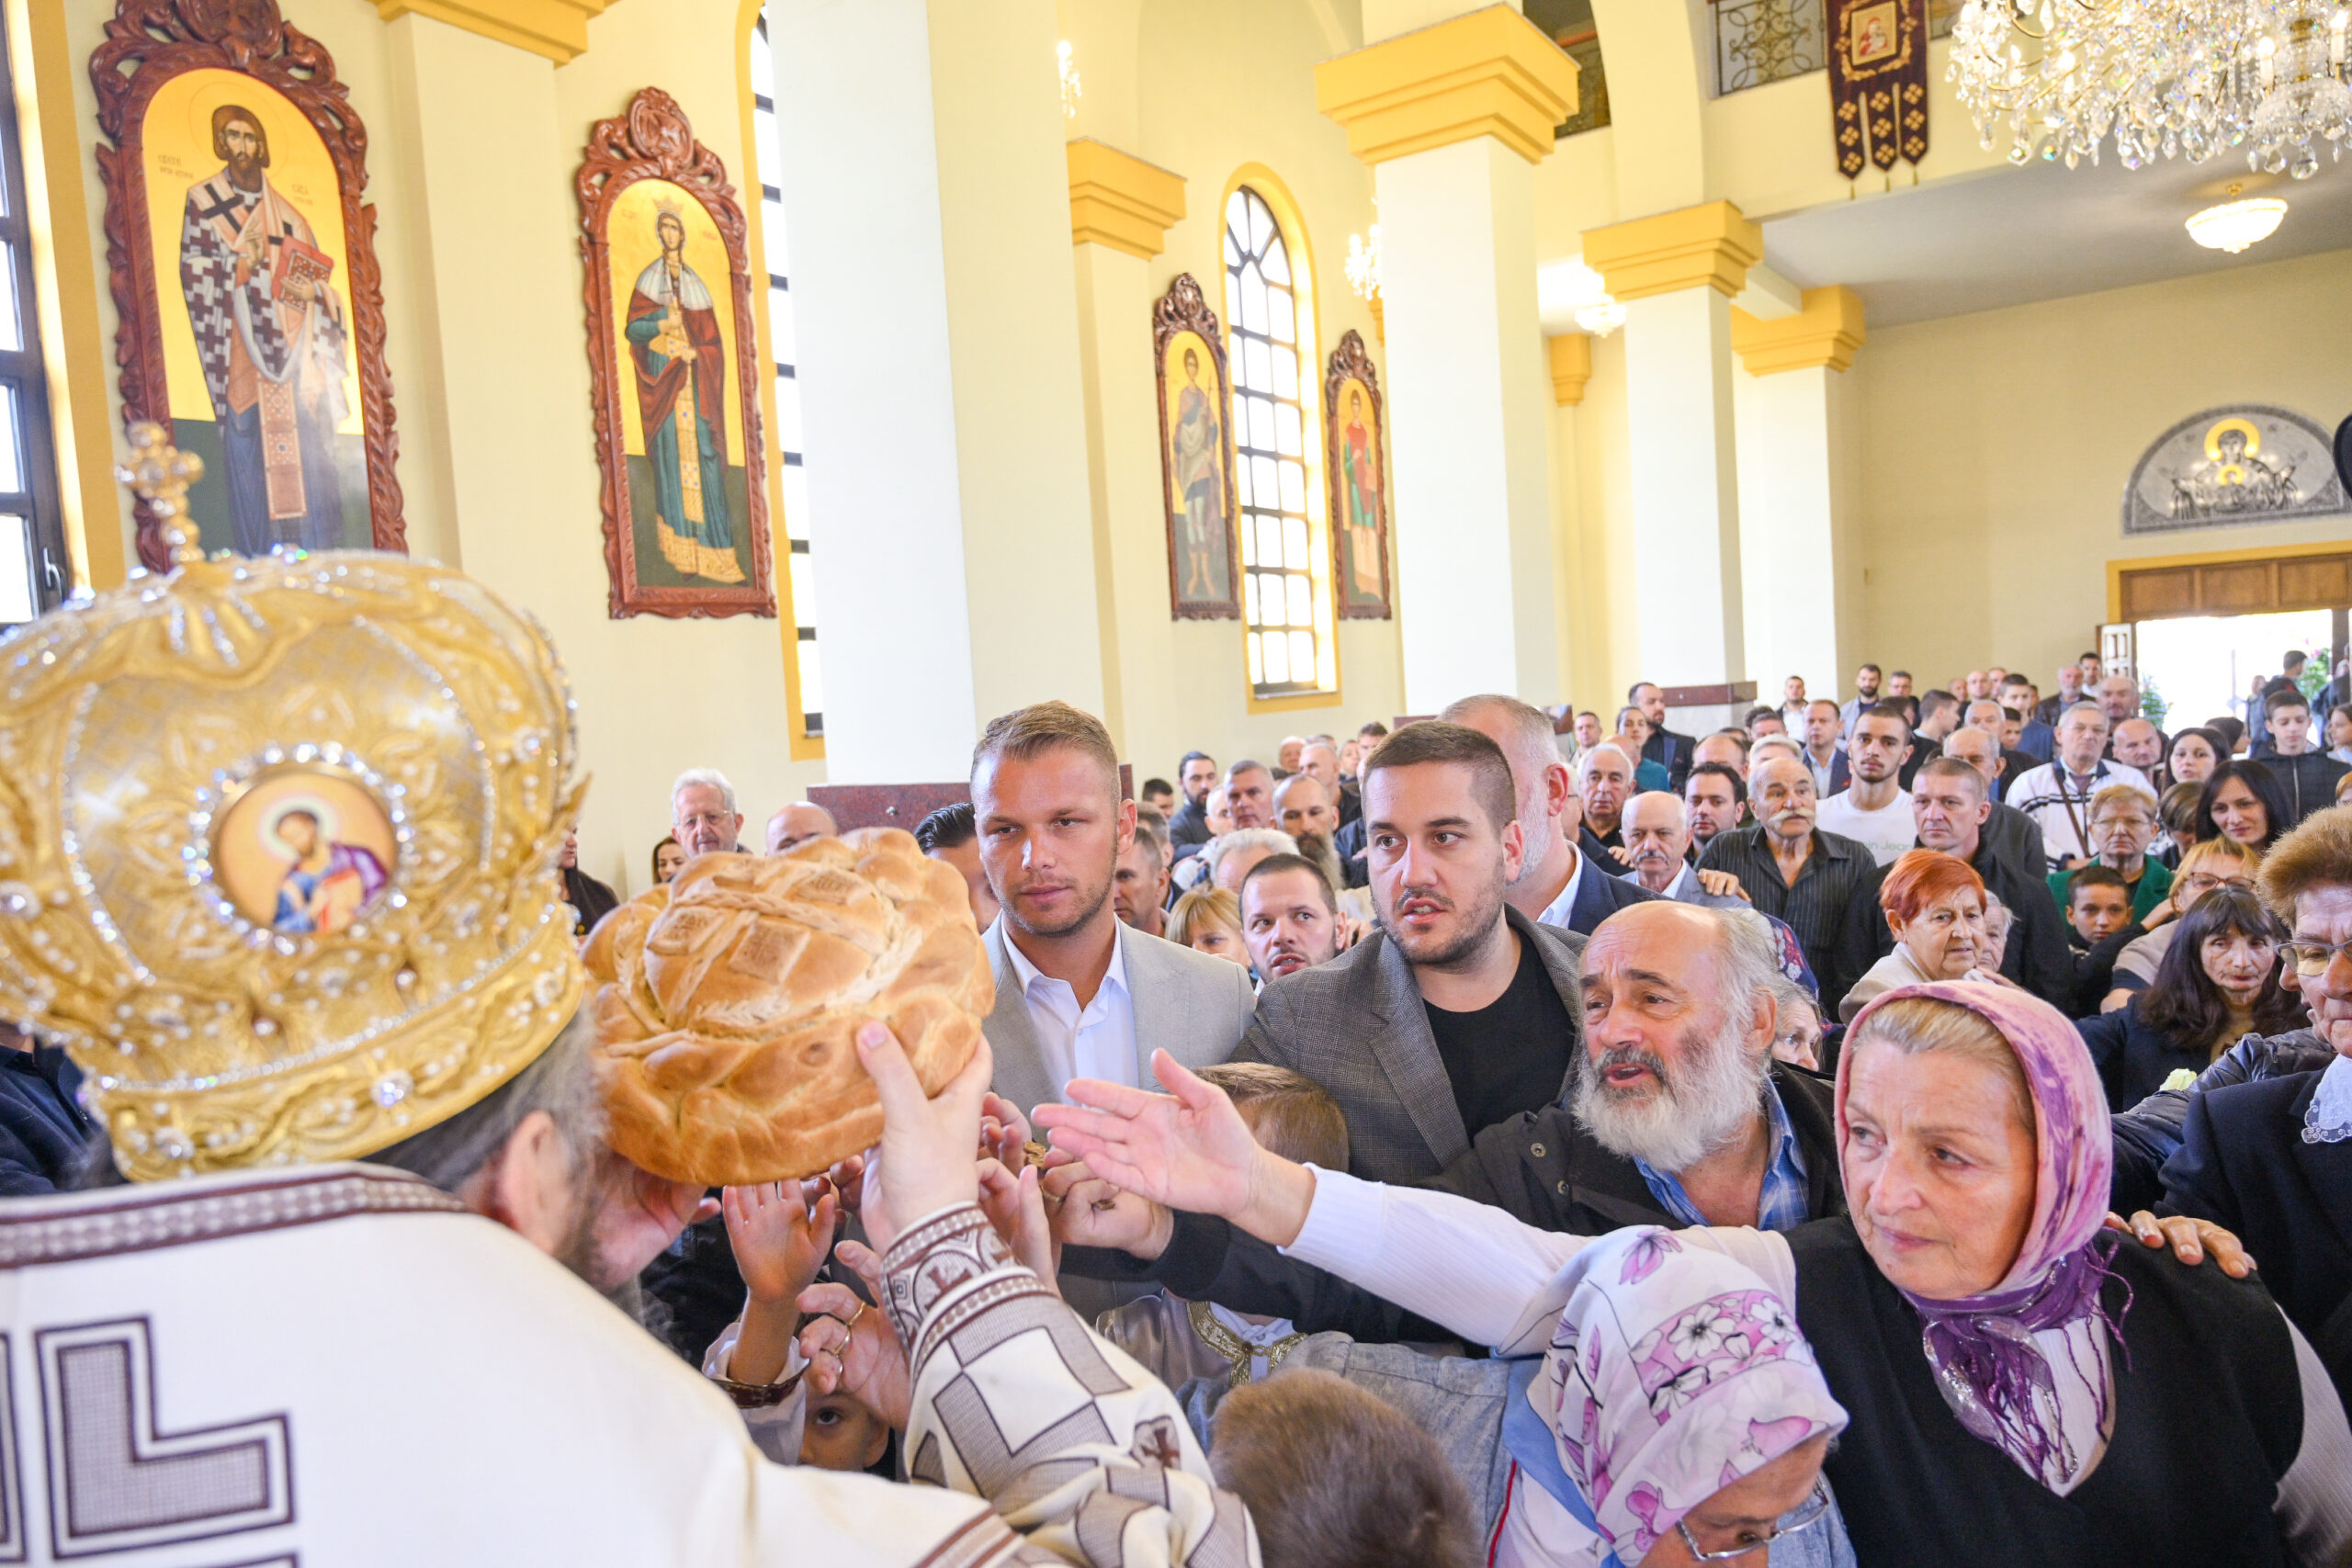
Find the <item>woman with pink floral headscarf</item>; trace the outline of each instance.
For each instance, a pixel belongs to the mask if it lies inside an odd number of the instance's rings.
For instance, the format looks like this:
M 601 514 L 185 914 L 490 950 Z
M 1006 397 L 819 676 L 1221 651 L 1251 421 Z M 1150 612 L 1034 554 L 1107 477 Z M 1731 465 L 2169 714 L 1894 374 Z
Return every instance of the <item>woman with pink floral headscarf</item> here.
M 1870 1568 L 2068 1564 L 2151 1568 L 2352 1562 L 2352 1431 L 2323 1364 L 2263 1290 L 2215 1269 L 2181 1267 L 2103 1228 L 2110 1189 L 2112 1136 L 2101 1084 L 2076 1032 L 2056 1009 L 2011 987 L 1939 981 L 1887 991 L 1854 1019 L 1838 1066 L 1835 1112 L 1849 1216 L 1780 1233 L 1711 1227 L 1671 1233 L 1687 1250 L 1715 1249 L 1743 1263 L 1793 1311 L 1851 1427 L 1826 1463 L 1857 1559 Z M 1098 1111 L 1083 1134 L 1066 1139 L 1073 1113 L 1056 1118 L 1056 1134 L 1105 1179 L 1164 1204 L 1218 1212 L 1252 1235 L 1507 1356 L 1546 1350 L 1591 1242 L 1533 1228 L 1468 1200 L 1289 1167 L 1234 1138 L 1218 1105 L 1178 1079 L 1179 1098 L 1155 1104 L 1075 1084 L 1071 1098 Z M 1691 1560 L 1676 1538 L 1657 1532 L 1648 1566 Z

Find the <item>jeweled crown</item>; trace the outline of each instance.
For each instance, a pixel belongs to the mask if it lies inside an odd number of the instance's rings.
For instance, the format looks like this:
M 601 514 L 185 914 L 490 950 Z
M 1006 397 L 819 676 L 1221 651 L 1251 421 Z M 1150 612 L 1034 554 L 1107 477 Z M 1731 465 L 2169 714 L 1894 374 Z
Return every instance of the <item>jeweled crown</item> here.
M 484 1097 L 545 1050 L 575 1009 L 584 987 L 555 864 L 578 804 L 572 711 L 556 654 L 534 622 L 461 573 L 392 555 L 348 552 L 205 560 L 192 544 L 183 494 L 201 468 L 147 424 L 122 475 L 166 522 L 175 567 L 44 615 L 0 642 L 0 1014 L 62 1043 L 86 1074 L 85 1094 L 133 1179 L 361 1156 L 420 1132 Z

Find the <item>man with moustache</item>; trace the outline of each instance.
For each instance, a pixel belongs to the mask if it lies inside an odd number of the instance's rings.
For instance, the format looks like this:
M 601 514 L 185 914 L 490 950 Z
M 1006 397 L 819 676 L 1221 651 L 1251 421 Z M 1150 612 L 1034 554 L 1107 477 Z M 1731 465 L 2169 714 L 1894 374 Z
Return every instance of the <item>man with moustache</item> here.
M 1497 1206 L 1528 1225 L 1590 1236 L 1629 1225 L 1736 1224 L 1780 1230 L 1844 1213 L 1828 1079 L 1772 1059 L 1780 941 L 1758 915 L 1659 900 L 1623 910 L 1601 927 L 1586 949 L 1578 988 L 1586 1032 L 1570 1086 L 1557 1100 L 1488 1128 L 1444 1170 L 1419 1183 Z M 1085 1254 L 1085 1267 L 1120 1277 L 1155 1277 L 1178 1296 L 1293 1317 L 1302 1332 L 1343 1331 L 1367 1341 L 1451 1337 L 1378 1298 L 1283 1255 L 1213 1214 L 1172 1212 L 1130 1193 L 1101 1212 L 1084 1203 L 1063 1204 L 1056 1224 L 1066 1241 L 1120 1251 Z M 1082 1129 L 1091 1112 L 1056 1107 L 1046 1119 Z
M 1841 707 L 1839 718 L 1841 732 L 1850 736 L 1860 716 L 1877 704 L 1881 693 L 1883 672 L 1876 663 L 1864 663 L 1859 668 L 1855 682 L 1856 695 Z
M 1437 719 L 1396 730 L 1363 763 L 1365 820 L 1377 930 L 1336 958 L 1268 987 L 1233 1058 L 1288 1066 L 1322 1086 L 1343 1108 L 1350 1131 L 1351 1168 L 1382 1180 L 1429 1178 L 1463 1154 L 1480 1129 L 1556 1099 L 1565 1084 L 1580 1034 L 1575 1005 L 1580 936 L 1533 921 L 1507 899 L 1525 860 L 1510 767 L 1499 749 L 1479 731 Z
M 1735 893 L 1713 891 L 1702 883 L 1700 872 L 1688 861 L 1690 835 L 1685 806 L 1671 794 L 1653 791 L 1636 795 L 1627 807 L 1624 830 L 1630 852 L 1631 882 L 1662 898 L 1710 908 L 1744 908 L 1747 901 Z
M 1258 863 L 1244 881 L 1240 897 L 1245 945 L 1262 986 L 1333 959 L 1345 944 L 1345 930 L 1339 915 L 1335 892 L 1320 867 L 1304 857 L 1277 855 Z
M 1301 752 L 1299 773 L 1315 779 L 1321 784 L 1329 801 L 1333 815 L 1333 832 L 1361 816 L 1360 795 L 1341 776 L 1340 753 L 1332 744 L 1322 740 L 1310 740 Z
M 1186 752 L 1180 762 L 1179 784 L 1185 800 L 1170 819 L 1170 840 L 1178 851 L 1202 844 L 1214 835 L 1207 819 L 1207 796 L 1217 784 L 1218 772 L 1215 760 L 1205 753 L 1196 750 Z
M 1799 760 L 1776 754 L 1757 761 L 1749 779 L 1753 826 L 1716 835 L 1700 860 L 1701 869 L 1726 871 L 1736 876 L 1756 908 L 1784 922 L 1794 931 L 1825 997 L 1842 997 L 1868 965 L 1857 968 L 1843 933 L 1848 907 L 1875 864 L 1868 849 L 1852 840 L 1816 829 L 1817 802 L 1811 771 Z
M 1304 770 L 1281 783 L 1274 793 L 1274 827 L 1291 837 L 1300 855 L 1313 862 L 1336 889 L 1343 874 L 1333 842 L 1340 828 L 1331 791 L 1312 770 Z

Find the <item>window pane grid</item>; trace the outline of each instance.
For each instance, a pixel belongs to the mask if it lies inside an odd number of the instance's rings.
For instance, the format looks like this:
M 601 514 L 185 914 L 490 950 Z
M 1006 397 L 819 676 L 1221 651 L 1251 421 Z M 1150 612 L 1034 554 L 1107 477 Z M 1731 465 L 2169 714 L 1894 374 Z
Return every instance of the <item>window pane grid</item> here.
M 762 267 L 769 277 L 769 317 L 775 376 L 774 386 L 776 418 L 769 434 L 773 457 L 782 476 L 788 583 L 797 634 L 796 646 L 802 730 L 807 739 L 822 739 L 823 692 L 819 653 L 817 598 L 802 446 L 802 401 L 797 379 L 797 334 L 789 284 L 786 223 L 780 188 L 782 157 L 768 17 L 763 14 L 755 25 L 752 58 L 754 101 L 755 152 L 762 188 Z
M 1322 573 L 1310 517 L 1305 435 L 1309 422 L 1303 398 L 1297 307 L 1286 246 L 1266 201 L 1246 187 L 1234 192 L 1226 214 L 1225 254 L 1240 527 L 1246 660 L 1254 695 L 1263 698 L 1327 689 L 1329 623 L 1317 614 Z

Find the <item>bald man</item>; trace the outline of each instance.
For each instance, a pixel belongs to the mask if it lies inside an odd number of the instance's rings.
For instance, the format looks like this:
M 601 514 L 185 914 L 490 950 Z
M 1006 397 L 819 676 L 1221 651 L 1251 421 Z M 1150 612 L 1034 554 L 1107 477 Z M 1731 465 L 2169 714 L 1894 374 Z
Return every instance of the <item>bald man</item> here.
M 806 800 L 786 806 L 772 816 L 765 829 L 766 853 L 771 856 L 783 854 L 798 844 L 819 837 L 838 835 L 836 820 L 826 808 Z

